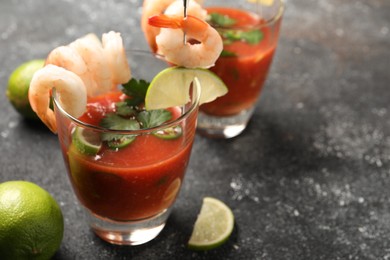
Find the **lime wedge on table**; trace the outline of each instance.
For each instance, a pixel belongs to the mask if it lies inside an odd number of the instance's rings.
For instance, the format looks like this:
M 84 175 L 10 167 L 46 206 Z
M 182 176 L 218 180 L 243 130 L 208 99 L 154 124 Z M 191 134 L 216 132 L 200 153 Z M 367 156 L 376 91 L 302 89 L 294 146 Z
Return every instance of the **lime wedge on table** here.
M 79 152 L 86 155 L 96 155 L 99 151 L 101 149 L 102 143 L 99 133 L 79 127 L 76 127 L 72 135 L 72 139 L 73 143 Z
M 192 249 L 199 250 L 207 250 L 212 249 L 221 245 L 228 239 L 233 230 L 234 224 L 234 216 L 230 208 L 225 204 L 221 201 L 217 199 L 209 197 L 205 197 L 199 214 L 194 226 L 192 234 L 188 243 L 188 247 Z
M 201 89 L 200 104 L 210 102 L 218 97 L 227 93 L 228 89 L 222 80 L 214 73 L 206 69 L 191 69 L 179 67 L 170 67 L 157 74 L 151 82 L 145 97 L 145 105 L 147 110 L 159 109 L 184 105 L 189 101 L 189 91 L 191 83 L 196 77 L 200 84 Z

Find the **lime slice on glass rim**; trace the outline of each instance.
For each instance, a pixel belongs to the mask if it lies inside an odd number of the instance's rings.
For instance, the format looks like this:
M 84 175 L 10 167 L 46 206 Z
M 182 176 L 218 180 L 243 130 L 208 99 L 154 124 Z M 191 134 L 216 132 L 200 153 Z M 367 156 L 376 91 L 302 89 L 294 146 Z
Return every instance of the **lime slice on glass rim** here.
M 234 216 L 232 211 L 226 204 L 219 200 L 214 198 L 209 197 L 205 197 L 199 214 L 195 223 L 194 228 L 188 243 L 188 248 L 196 250 L 209 250 L 217 247 L 221 245 L 228 240 L 233 230 L 234 226 Z
M 101 138 L 99 133 L 80 127 L 76 126 L 72 134 L 72 140 L 74 145 L 80 153 L 87 155 L 96 155 L 102 147 L 102 143 Z
M 200 68 L 192 69 L 180 67 L 171 67 L 163 70 L 154 77 L 150 84 L 145 97 L 145 106 L 147 110 L 161 109 L 171 107 L 185 105 L 189 100 L 189 91 L 191 84 L 196 77 L 200 83 L 201 90 L 200 99 L 200 104 L 210 102 L 214 100 L 218 97 L 226 94 L 228 90 L 223 81 L 215 74 L 209 70 Z

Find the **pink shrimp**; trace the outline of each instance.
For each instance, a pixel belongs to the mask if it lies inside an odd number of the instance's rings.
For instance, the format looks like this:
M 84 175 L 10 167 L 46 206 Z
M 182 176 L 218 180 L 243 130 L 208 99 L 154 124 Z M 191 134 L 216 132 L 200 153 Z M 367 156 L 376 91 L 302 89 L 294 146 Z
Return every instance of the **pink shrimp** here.
M 111 76 L 107 58 L 103 50 L 102 44 L 95 34 L 88 34 L 80 38 L 69 44 L 70 47 L 76 50 L 83 59 L 88 68 L 88 72 L 92 78 L 94 85 L 93 83 L 89 91 L 89 95 L 95 96 L 109 91 L 112 87 Z
M 172 15 L 179 15 L 183 16 L 183 0 L 144 0 L 143 5 L 143 10 L 141 20 L 141 27 L 144 33 L 146 39 L 152 51 L 155 52 L 157 51 L 157 46 L 155 38 L 160 33 L 160 28 L 150 26 L 148 22 L 149 17 L 166 13 Z M 187 14 L 195 16 L 203 20 L 205 20 L 207 16 L 207 11 L 203 9 L 199 3 L 204 2 L 201 0 L 188 0 Z
M 125 83 L 129 81 L 131 77 L 131 73 L 124 48 L 122 39 L 119 33 L 111 31 L 102 35 L 102 43 L 95 34 L 90 34 L 78 39 L 66 46 L 61 46 L 56 48 L 50 52 L 46 60 L 46 64 L 52 64 L 64 68 L 77 74 L 83 81 L 87 89 L 88 96 L 95 96 L 112 90 L 121 83 Z
M 108 33 L 104 33 L 102 36 L 102 40 L 103 50 L 108 62 L 108 66 L 110 70 L 111 74 L 111 79 L 112 87 L 116 88 L 115 87 L 120 84 L 125 83 L 129 81 L 131 77 L 131 72 L 124 47 L 122 39 L 119 33 L 111 31 Z
M 95 83 L 92 79 L 91 75 L 88 70 L 87 66 L 83 59 L 77 51 L 69 46 L 59 46 L 50 52 L 46 60 L 45 65 L 50 64 L 58 66 L 66 69 L 78 75 L 83 81 L 87 89 L 88 95 L 90 96 L 93 94 L 92 89 L 96 88 Z
M 85 112 L 87 103 L 87 97 L 86 88 L 82 80 L 74 73 L 61 67 L 55 65 L 49 64 L 34 73 L 33 77 L 30 83 L 29 92 L 29 101 L 33 110 L 38 116 L 47 126 L 53 133 L 56 133 L 57 129 L 56 121 L 54 113 L 49 107 L 51 90 L 54 88 L 63 107 L 69 114 L 75 117 L 79 117 Z
M 58 98 L 65 110 L 74 117 L 79 117 L 85 112 L 86 108 L 87 96 L 92 96 L 106 93 L 112 91 L 120 84 L 127 83 L 131 77 L 131 72 L 123 45 L 122 39 L 119 33 L 111 32 L 102 35 L 102 42 L 93 34 L 89 34 L 77 40 L 66 46 L 61 46 L 51 51 L 47 58 L 45 67 L 35 73 L 30 83 L 29 94 L 29 100 L 32 108 L 49 129 L 55 133 L 57 129 L 54 113 L 49 107 L 51 90 L 55 88 L 58 94 Z
M 158 53 L 164 56 L 166 60 L 176 65 L 191 68 L 207 68 L 212 67 L 222 51 L 223 47 L 222 39 L 218 32 L 206 22 L 190 15 L 185 18 L 179 16 L 157 15 L 149 18 L 149 23 L 150 25 L 162 28 L 159 35 L 156 38 Z M 188 42 L 184 43 L 184 31 Z

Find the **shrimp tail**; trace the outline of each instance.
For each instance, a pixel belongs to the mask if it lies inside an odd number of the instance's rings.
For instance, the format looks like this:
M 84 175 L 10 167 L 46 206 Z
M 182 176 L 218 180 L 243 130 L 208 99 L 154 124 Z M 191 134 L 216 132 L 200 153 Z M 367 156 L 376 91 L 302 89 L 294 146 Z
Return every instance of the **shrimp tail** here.
M 41 121 L 49 128 L 52 133 L 57 133 L 57 125 L 55 116 L 54 112 L 50 110 L 51 111 L 47 111 L 47 113 L 41 115 Z
M 188 15 L 187 17 L 183 18 L 182 27 L 183 27 L 183 31 L 191 35 L 201 41 L 205 40 L 205 38 L 207 35 L 207 30 L 209 29 L 210 25 L 206 22 L 194 16 Z
M 149 18 L 149 24 L 156 27 L 174 29 L 181 29 L 183 32 L 188 33 L 194 36 L 194 38 L 198 38 L 198 40 L 202 40 L 206 36 L 206 32 L 209 26 L 208 23 L 192 15 L 188 15 L 185 17 L 173 15 L 167 15 L 163 14 L 161 15 L 156 15 Z
M 162 28 L 181 29 L 183 26 L 183 17 L 170 15 L 160 14 L 162 15 L 156 15 L 149 17 L 148 21 L 149 25 L 156 27 Z

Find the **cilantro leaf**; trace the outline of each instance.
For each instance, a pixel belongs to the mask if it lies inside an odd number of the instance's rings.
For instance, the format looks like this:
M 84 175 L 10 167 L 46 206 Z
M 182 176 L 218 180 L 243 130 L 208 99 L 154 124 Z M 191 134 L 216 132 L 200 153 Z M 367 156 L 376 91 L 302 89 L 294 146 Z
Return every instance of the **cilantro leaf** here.
M 260 30 L 256 29 L 254 30 L 247 31 L 233 30 L 229 30 L 222 33 L 223 37 L 229 41 L 232 41 L 229 43 L 236 41 L 241 41 L 241 40 L 246 42 L 249 44 L 256 44 L 263 40 L 264 36 L 263 32 Z
M 241 39 L 242 32 L 237 30 L 227 30 L 222 33 L 224 38 L 225 38 L 232 42 L 235 41 L 240 41 Z
M 140 129 L 139 123 L 135 120 L 133 119 L 127 119 L 120 116 L 115 113 L 109 113 L 102 119 L 100 123 L 103 127 L 114 130 L 136 130 Z
M 242 36 L 241 36 L 243 40 L 250 44 L 256 44 L 263 40 L 264 36 L 263 32 L 260 30 L 253 30 L 246 32 L 242 32 Z
M 144 98 L 140 97 L 133 97 L 135 96 L 128 98 L 125 99 L 125 103 L 129 106 L 134 107 L 139 105 L 143 103 L 144 103 Z
M 115 102 L 116 110 L 116 114 L 117 114 L 124 117 L 128 117 L 136 115 L 137 112 L 136 111 L 133 107 L 128 105 L 128 102 L 117 102 L 116 104 Z
M 123 87 L 122 92 L 129 97 L 122 101 L 115 103 L 115 112 L 109 113 L 104 116 L 100 122 L 102 127 L 114 130 L 138 130 L 142 128 L 151 128 L 162 124 L 172 118 L 171 112 L 163 109 L 158 110 L 146 111 L 139 105 L 143 103 L 150 83 L 144 80 L 137 80 L 133 78 L 127 83 L 122 85 Z M 102 141 L 106 142 L 107 146 L 112 149 L 120 149 L 127 146 L 136 139 L 136 135 L 130 134 L 128 135 L 104 132 L 101 135 Z M 177 134 L 174 136 L 180 136 L 177 132 L 171 133 L 167 130 L 164 136 L 167 139 L 173 139 L 173 134 Z
M 114 130 L 139 130 L 140 126 L 138 122 L 134 119 L 127 119 L 122 117 L 115 113 L 111 113 L 109 114 L 108 114 L 101 120 L 100 125 L 103 127 Z M 127 135 L 129 136 L 119 134 L 107 133 L 102 133 L 101 137 L 103 141 L 109 141 L 120 140 L 124 138 L 125 137 L 132 137 L 132 135 Z
M 210 13 L 209 20 L 211 24 L 218 26 L 224 27 L 228 27 L 234 25 L 236 22 L 236 20 L 226 15 L 224 15 L 217 13 Z
M 137 117 L 138 121 L 142 124 L 142 128 L 148 128 L 157 126 L 171 119 L 172 118 L 172 114 L 168 111 L 163 109 L 158 109 L 160 110 L 156 110 L 144 111 L 140 112 Z
M 128 96 L 132 98 L 126 101 L 131 105 L 137 105 L 143 102 L 145 98 L 147 90 L 150 84 L 150 83 L 142 79 L 138 80 L 132 78 L 130 81 L 122 85 L 123 87 L 122 92 Z

